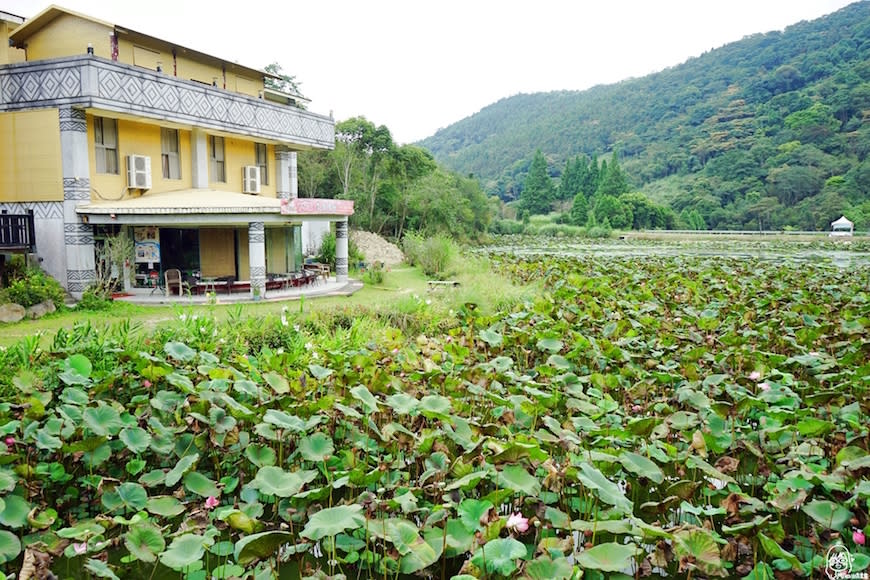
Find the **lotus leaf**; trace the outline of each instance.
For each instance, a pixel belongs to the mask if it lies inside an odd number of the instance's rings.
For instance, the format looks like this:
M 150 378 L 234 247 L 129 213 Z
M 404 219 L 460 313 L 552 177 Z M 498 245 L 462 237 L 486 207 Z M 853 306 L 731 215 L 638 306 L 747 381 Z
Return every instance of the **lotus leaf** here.
M 299 443 L 299 450 L 303 458 L 308 461 L 317 462 L 323 462 L 334 454 L 334 447 L 332 439 L 329 435 L 321 432 L 317 432 L 302 439 Z
M 205 498 L 212 497 L 218 497 L 222 493 L 213 480 L 202 474 L 196 471 L 189 471 L 183 478 L 185 489 L 195 494 Z
M 252 484 L 262 493 L 279 497 L 290 497 L 299 493 L 304 485 L 316 479 L 318 472 L 311 470 L 305 470 L 289 472 L 275 466 L 264 466 L 259 469 Z
M 518 567 L 517 563 L 518 559 L 525 557 L 527 552 L 525 545 L 513 538 L 500 538 L 488 542 L 479 548 L 473 555 L 471 561 L 475 566 L 489 573 L 495 573 L 505 576 L 510 575 L 516 571 Z
M 165 542 L 161 530 L 152 524 L 140 524 L 130 527 L 125 535 L 124 544 L 132 556 L 141 561 L 150 563 L 156 561 L 157 557 L 165 548 Z
M 625 514 L 631 514 L 633 510 L 632 502 L 627 498 L 617 485 L 606 478 L 600 471 L 590 464 L 585 462 L 580 465 L 580 470 L 577 475 L 578 479 L 587 487 L 596 491 L 600 499 L 609 504 L 614 506 Z
M 15 529 L 23 527 L 27 524 L 27 516 L 31 509 L 31 505 L 23 498 L 17 495 L 8 495 L 3 498 L 5 504 L 2 512 L 0 512 L 0 523 L 7 527 Z
M 164 348 L 165 353 L 169 356 L 181 362 L 190 362 L 196 355 L 196 351 L 184 344 L 179 342 L 167 342 Z
M 841 531 L 845 528 L 852 516 L 852 512 L 843 506 L 828 500 L 814 500 L 803 506 L 801 510 L 822 526 L 836 530 Z
M 89 558 L 85 564 L 85 569 L 95 576 L 101 578 L 107 578 L 111 580 L 120 580 L 118 577 L 107 563 L 99 559 Z
M 301 536 L 315 541 L 325 537 L 332 536 L 347 530 L 355 530 L 365 525 L 365 518 L 362 513 L 362 506 L 357 504 L 343 505 L 321 510 L 312 515 L 301 532 Z
M 21 544 L 17 536 L 6 530 L 0 530 L 0 564 L 4 564 L 17 558 L 21 551 Z
M 291 542 L 294 536 L 289 532 L 275 530 L 249 535 L 236 542 L 234 553 L 234 557 L 239 564 L 244 565 L 258 559 L 268 559 L 280 546 Z
M 189 533 L 181 535 L 174 538 L 170 545 L 159 557 L 161 563 L 166 566 L 174 570 L 182 570 L 201 560 L 207 548 L 211 546 L 214 542 L 209 536 Z
M 170 471 L 166 474 L 165 481 L 165 485 L 168 487 L 174 487 L 181 479 L 193 466 L 199 459 L 199 456 L 196 452 L 191 454 L 183 456 Z
M 153 514 L 165 517 L 174 517 L 179 515 L 185 511 L 185 507 L 179 500 L 172 496 L 154 496 L 147 499 L 145 507 L 147 511 Z

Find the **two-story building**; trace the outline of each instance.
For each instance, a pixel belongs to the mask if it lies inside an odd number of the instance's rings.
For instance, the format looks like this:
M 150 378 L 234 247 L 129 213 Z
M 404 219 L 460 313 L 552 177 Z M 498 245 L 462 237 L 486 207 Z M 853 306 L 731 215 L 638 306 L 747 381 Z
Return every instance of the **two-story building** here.
M 227 276 L 249 281 L 253 296 L 265 296 L 267 274 L 298 271 L 302 264 L 302 226 L 306 223 L 336 222 L 336 277 L 340 282 L 347 279 L 347 217 L 353 213 L 352 201 L 297 198 L 296 156 L 299 151 L 334 147 L 334 119 L 304 110 L 302 97 L 268 88 L 269 74 L 53 5 L 28 20 L 0 12 L 0 210 L 7 215 L 32 215 L 35 249 L 45 269 L 77 297 L 95 280 L 95 249 L 103 238 L 125 231 L 136 242 L 132 266 L 142 281 L 171 268 L 212 277 Z

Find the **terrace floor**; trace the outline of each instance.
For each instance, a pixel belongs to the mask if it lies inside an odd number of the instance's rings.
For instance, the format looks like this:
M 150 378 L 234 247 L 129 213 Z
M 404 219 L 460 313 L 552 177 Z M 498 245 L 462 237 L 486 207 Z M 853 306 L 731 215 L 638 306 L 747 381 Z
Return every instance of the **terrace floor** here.
M 297 300 L 302 297 L 335 296 L 350 296 L 364 286 L 361 282 L 353 279 L 339 283 L 334 276 L 326 280 L 322 280 L 303 286 L 267 291 L 264 297 L 254 300 L 249 290 L 229 292 L 219 286 L 212 295 L 200 294 L 166 295 L 163 288 L 134 288 L 129 290 L 123 295 L 116 296 L 115 300 L 147 305 L 186 304 L 207 304 L 213 302 L 224 304 L 271 301 Z

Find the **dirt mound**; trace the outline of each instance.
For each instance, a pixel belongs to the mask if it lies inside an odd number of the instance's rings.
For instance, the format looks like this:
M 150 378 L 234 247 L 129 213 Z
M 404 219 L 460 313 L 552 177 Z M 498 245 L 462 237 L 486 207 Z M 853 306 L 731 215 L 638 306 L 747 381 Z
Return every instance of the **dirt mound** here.
M 389 242 L 380 236 L 370 232 L 354 230 L 350 232 L 350 238 L 365 257 L 366 262 L 370 263 L 377 262 L 383 262 L 386 268 L 392 267 L 404 262 L 404 256 L 401 250 L 394 244 Z

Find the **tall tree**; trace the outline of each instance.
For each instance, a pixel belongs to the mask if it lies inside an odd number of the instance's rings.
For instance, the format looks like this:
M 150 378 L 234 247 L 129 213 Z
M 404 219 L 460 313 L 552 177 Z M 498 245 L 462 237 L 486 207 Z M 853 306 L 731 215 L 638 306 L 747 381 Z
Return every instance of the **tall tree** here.
M 343 190 L 343 197 L 357 199 L 364 207 L 365 227 L 371 228 L 374 224 L 374 216 L 377 194 L 381 182 L 383 170 L 389 154 L 394 146 L 389 129 L 385 125 L 377 126 L 363 117 L 355 117 L 336 124 L 336 146 L 333 156 Z M 359 189 L 355 191 L 351 184 L 356 185 Z
M 396 189 L 396 194 L 393 199 L 392 216 L 395 225 L 393 233 L 395 237 L 400 239 L 403 235 L 412 202 L 412 185 L 423 177 L 435 170 L 436 165 L 432 156 L 428 151 L 414 145 L 404 145 L 395 149 L 389 158 L 388 167 L 388 173 Z
M 631 190 L 618 161 L 618 152 L 615 150 L 610 162 L 606 165 L 606 169 L 596 192 L 596 196 L 607 195 L 618 196 Z M 611 218 L 611 224 L 615 227 L 620 227 L 615 224 Z
M 520 206 L 530 214 L 543 214 L 549 212 L 554 198 L 554 188 L 547 169 L 547 160 L 539 148 L 535 154 L 524 182 L 524 186 L 520 198 Z
M 560 180 L 559 191 L 559 200 L 570 200 L 583 190 L 583 186 L 588 170 L 588 159 L 584 156 L 577 156 L 572 159 L 568 159 Z
M 582 191 L 575 194 L 569 216 L 571 224 L 578 226 L 585 224 L 588 218 L 588 203 L 586 197 Z

